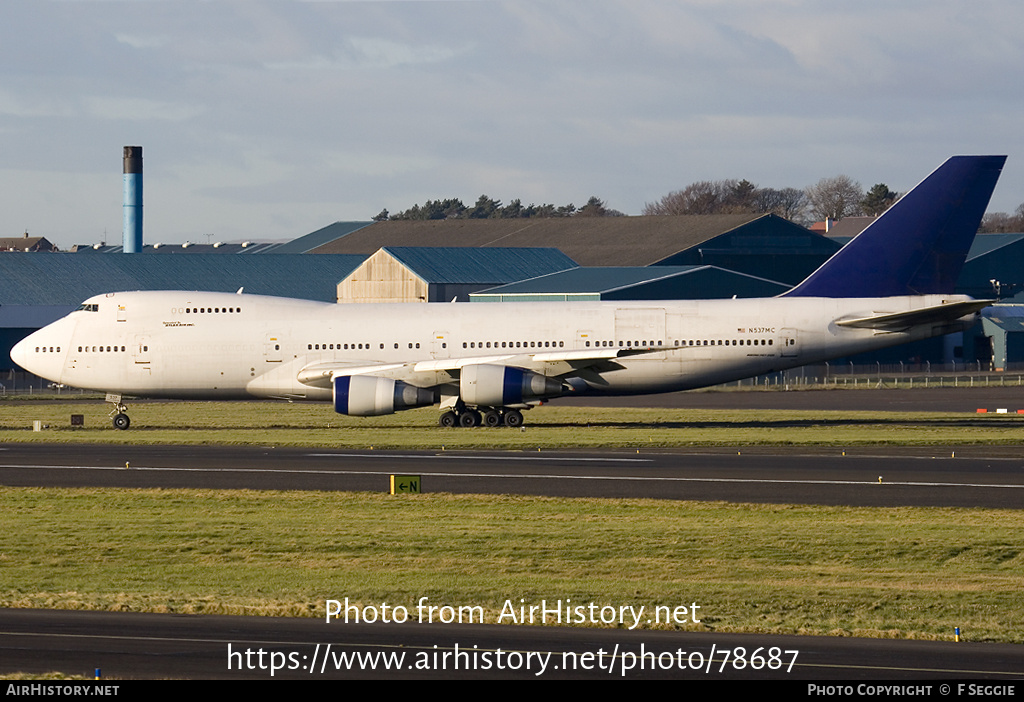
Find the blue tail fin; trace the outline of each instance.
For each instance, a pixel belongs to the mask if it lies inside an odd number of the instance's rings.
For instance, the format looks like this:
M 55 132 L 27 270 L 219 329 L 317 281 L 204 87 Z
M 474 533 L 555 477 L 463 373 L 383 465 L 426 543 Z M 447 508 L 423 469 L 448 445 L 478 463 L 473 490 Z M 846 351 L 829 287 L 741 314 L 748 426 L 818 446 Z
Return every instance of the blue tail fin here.
M 957 156 L 949 159 L 801 283 L 782 296 L 825 297 L 879 297 L 951 293 L 954 287 L 1005 161 L 1006 156 Z

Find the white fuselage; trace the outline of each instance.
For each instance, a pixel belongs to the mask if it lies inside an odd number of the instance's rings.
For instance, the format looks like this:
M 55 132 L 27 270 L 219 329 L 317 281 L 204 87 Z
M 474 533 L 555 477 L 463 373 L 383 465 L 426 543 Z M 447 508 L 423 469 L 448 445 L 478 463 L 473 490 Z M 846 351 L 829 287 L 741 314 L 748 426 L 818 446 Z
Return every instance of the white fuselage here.
M 606 394 L 654 393 L 697 388 L 961 330 L 973 321 L 974 315 L 893 332 L 837 326 L 834 320 L 883 313 L 897 313 L 968 298 L 950 295 L 854 299 L 786 298 L 685 301 L 557 303 L 337 304 L 227 293 L 164 291 L 116 293 L 92 297 L 77 311 L 27 337 L 11 351 L 15 362 L 34 373 L 61 384 L 130 396 L 204 399 L 277 398 L 331 399 L 331 384 L 300 381 L 300 373 L 312 366 L 388 369 L 420 363 L 455 359 L 512 366 L 524 365 L 551 377 L 574 376 L 574 390 Z M 573 374 L 574 358 L 639 348 L 651 350 L 604 361 Z

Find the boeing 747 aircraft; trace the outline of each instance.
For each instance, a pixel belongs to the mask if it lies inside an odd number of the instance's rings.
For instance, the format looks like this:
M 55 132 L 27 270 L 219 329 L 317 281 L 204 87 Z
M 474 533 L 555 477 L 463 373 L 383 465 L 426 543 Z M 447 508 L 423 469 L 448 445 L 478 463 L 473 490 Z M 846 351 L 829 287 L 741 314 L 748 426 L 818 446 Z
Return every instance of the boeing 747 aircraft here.
M 1005 156 L 960 156 L 947 161 L 800 284 L 777 298 L 686 301 L 557 303 L 337 304 L 239 294 L 182 291 L 109 293 L 90 298 L 68 316 L 28 336 L 12 350 L 12 359 L 30 372 L 63 385 L 103 391 L 115 407 L 114 427 L 129 427 L 124 397 L 224 400 L 262 398 L 333 400 L 335 412 L 359 416 L 381 415 L 439 403 L 441 426 L 519 426 L 523 410 L 566 394 L 643 394 L 698 388 L 963 330 L 972 325 L 981 309 L 992 302 L 951 293 L 1005 161 Z

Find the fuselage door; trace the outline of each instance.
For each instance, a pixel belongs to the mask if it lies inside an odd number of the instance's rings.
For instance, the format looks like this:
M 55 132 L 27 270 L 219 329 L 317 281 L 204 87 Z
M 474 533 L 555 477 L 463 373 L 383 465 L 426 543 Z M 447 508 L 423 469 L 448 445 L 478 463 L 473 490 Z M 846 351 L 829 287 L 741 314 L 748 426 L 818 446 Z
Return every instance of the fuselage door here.
M 449 336 L 447 331 L 435 331 L 432 335 L 431 354 L 433 359 L 444 359 L 451 357 L 451 350 L 449 347 Z
M 150 337 L 147 335 L 135 335 L 132 350 L 135 364 L 148 366 L 151 362 L 151 350 Z
M 264 345 L 264 354 L 266 363 L 281 363 L 283 358 L 281 346 L 281 340 L 279 335 L 274 333 L 269 333 L 265 336 Z
M 782 328 L 778 343 L 781 345 L 780 352 L 781 357 L 795 357 L 799 356 L 799 350 L 797 330 L 792 328 Z

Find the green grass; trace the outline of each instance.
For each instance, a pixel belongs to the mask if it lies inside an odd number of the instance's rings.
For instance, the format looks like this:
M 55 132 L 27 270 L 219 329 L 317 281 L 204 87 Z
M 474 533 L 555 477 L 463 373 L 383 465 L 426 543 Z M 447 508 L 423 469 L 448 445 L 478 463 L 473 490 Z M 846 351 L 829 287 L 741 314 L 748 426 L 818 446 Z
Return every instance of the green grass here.
M 1019 511 L 946 509 L 889 509 L 428 494 L 414 497 L 338 493 L 0 488 L 0 606 L 274 615 L 322 616 L 325 599 L 413 607 L 425 595 L 433 605 L 480 606 L 492 622 L 506 601 L 540 604 L 540 600 L 646 607 L 700 604 L 698 629 L 948 639 L 956 625 L 972 640 L 1024 642 L 1024 522 Z M 113 431 L 103 402 L 0 401 L 0 442 L 298 445 L 359 448 L 504 449 L 707 446 L 1019 445 L 1021 419 L 1015 416 L 923 413 L 784 412 L 542 407 L 528 412 L 526 431 L 439 429 L 434 408 L 369 419 L 339 416 L 326 404 L 164 402 L 132 404 L 132 430 Z M 69 427 L 72 413 L 85 414 L 85 429 Z M 33 433 L 33 419 L 51 426 Z
M 122 433 L 111 429 L 107 405 L 102 403 L 9 401 L 0 403 L 0 442 L 62 442 L 128 444 L 234 444 L 361 448 L 450 449 L 625 448 L 692 446 L 822 446 L 1020 444 L 1024 417 L 1013 415 L 823 411 L 697 410 L 582 408 L 548 405 L 526 412 L 527 425 L 523 431 L 507 429 L 442 429 L 437 426 L 438 410 L 429 408 L 382 417 L 362 418 L 337 415 L 328 404 L 256 402 L 151 402 L 131 405 L 132 428 Z M 70 414 L 85 414 L 85 428 L 70 428 Z M 42 432 L 32 432 L 33 419 L 50 426 Z
M 480 606 L 493 623 L 506 600 L 531 604 L 569 599 L 578 604 L 657 606 L 700 605 L 697 629 L 947 639 L 958 625 L 969 640 L 1024 642 L 1024 524 L 1018 511 L 896 508 L 890 509 L 431 494 L 393 497 L 379 494 L 234 491 L 0 488 L 0 605 L 10 607 L 82 608 L 146 611 L 322 616 L 326 599 L 407 607 L 413 616 L 420 596 L 435 605 Z

